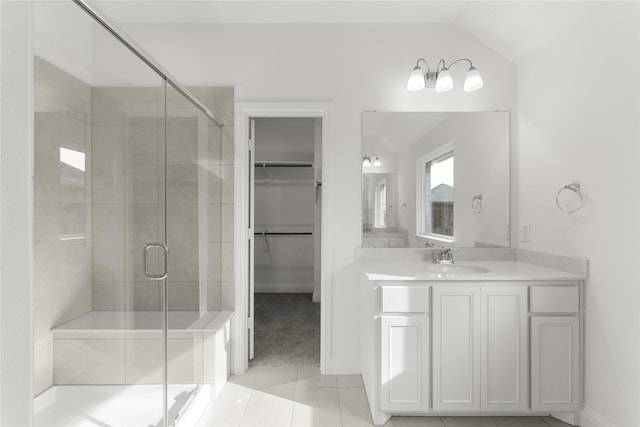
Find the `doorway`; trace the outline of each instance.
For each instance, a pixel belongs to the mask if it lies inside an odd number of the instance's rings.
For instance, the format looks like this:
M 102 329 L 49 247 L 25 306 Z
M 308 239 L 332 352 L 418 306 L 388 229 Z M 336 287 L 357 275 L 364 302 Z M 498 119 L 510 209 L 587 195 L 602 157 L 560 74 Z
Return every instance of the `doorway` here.
M 236 169 L 235 173 L 236 227 L 236 313 L 233 373 L 240 374 L 247 369 L 252 359 L 261 366 L 319 366 L 324 372 L 328 325 L 328 305 L 330 294 L 327 278 L 330 260 L 329 253 L 332 226 L 328 221 L 330 166 L 327 162 L 332 146 L 332 106 L 327 104 L 286 105 L 282 104 L 237 104 L 236 109 Z M 289 327 L 296 322 L 309 329 L 300 334 Z M 300 143 L 294 135 L 310 134 L 309 142 Z M 304 334 L 308 339 L 307 343 L 289 339 Z M 265 341 L 271 348 L 255 348 Z M 255 333 L 266 333 L 263 342 Z M 274 318 L 270 313 L 285 314 Z M 311 341 L 318 342 L 312 350 Z M 272 344 L 277 336 L 279 344 Z
M 253 234 L 252 257 L 249 288 L 253 322 L 250 331 L 249 366 L 319 366 L 320 358 L 320 262 L 321 220 L 322 118 L 276 117 L 271 118 L 251 118 L 250 123 L 250 149 L 253 154 L 251 208 Z

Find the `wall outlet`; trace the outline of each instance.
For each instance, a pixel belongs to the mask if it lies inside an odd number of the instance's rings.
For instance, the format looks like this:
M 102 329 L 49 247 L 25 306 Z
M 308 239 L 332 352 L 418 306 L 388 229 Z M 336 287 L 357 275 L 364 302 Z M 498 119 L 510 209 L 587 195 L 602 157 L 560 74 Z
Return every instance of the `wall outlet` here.
M 531 240 L 531 228 L 529 224 L 522 224 L 520 228 L 520 238 L 521 242 L 530 242 Z

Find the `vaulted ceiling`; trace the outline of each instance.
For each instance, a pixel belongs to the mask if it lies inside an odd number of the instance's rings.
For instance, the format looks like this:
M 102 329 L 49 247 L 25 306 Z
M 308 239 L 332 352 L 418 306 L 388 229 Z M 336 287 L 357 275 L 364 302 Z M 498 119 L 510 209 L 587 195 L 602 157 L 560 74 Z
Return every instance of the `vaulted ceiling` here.
M 579 20 L 599 2 L 593 1 L 438 1 L 416 0 L 405 1 L 337 0 L 326 1 L 308 0 L 261 0 L 243 1 L 200 0 L 146 1 L 99 0 L 91 2 L 117 23 L 438 23 L 450 23 L 458 26 L 515 63 L 519 63 L 551 42 L 566 29 Z

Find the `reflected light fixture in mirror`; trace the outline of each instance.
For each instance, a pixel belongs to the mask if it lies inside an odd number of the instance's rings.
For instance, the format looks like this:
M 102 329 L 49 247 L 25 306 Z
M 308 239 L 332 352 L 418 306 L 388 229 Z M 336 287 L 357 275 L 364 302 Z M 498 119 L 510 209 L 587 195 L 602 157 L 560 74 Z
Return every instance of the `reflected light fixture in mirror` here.
M 381 166 L 381 161 L 378 155 L 376 154 L 364 154 L 363 159 L 362 165 L 365 166 L 372 166 L 370 165 L 377 166 L 375 167 Z
M 454 86 L 453 79 L 450 71 L 450 67 L 462 61 L 469 62 L 469 67 L 466 74 L 464 84 L 464 91 L 468 92 L 475 91 L 483 87 L 483 80 L 479 72 L 473 65 L 472 61 L 466 58 L 457 59 L 447 66 L 443 58 L 438 63 L 437 71 L 432 71 L 426 60 L 420 57 L 410 75 L 407 85 L 407 89 L 411 91 L 419 91 L 425 88 L 435 88 L 435 92 L 446 92 L 452 90 Z M 421 66 L 421 61 L 426 65 L 426 72 Z

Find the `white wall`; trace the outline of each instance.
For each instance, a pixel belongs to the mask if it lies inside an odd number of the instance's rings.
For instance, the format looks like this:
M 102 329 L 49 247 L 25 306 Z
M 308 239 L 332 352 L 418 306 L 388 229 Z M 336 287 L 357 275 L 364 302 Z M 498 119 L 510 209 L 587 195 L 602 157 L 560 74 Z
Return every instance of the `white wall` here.
M 638 2 L 611 2 L 599 6 L 544 50 L 518 67 L 519 157 L 519 224 L 531 224 L 531 243 L 518 243 L 521 248 L 589 259 L 590 268 L 585 297 L 585 381 L 585 426 L 599 425 L 598 418 L 612 426 L 628 427 L 640 425 L 640 351 L 638 329 L 640 318 L 638 307 L 640 293 L 639 248 L 640 199 L 638 190 L 639 178 L 639 56 L 640 48 Z M 588 190 L 588 203 L 582 211 L 569 215 L 559 211 L 554 202 L 558 188 L 574 180 L 580 181 Z
M 32 402 L 33 355 L 31 306 L 32 298 L 32 172 L 33 102 L 32 51 L 33 44 L 31 31 L 32 7 L 31 2 L 0 2 L 0 90 L 2 102 L 0 108 L 0 329 L 0 426 L 30 425 Z
M 513 110 L 515 106 L 515 66 L 496 53 L 453 25 L 397 24 L 262 24 L 182 25 L 130 24 L 123 28 L 185 85 L 226 85 L 235 87 L 236 102 L 332 102 L 334 106 L 336 156 L 330 160 L 334 173 L 333 205 L 334 233 L 331 322 L 332 341 L 327 366 L 333 372 L 359 372 L 359 352 L 358 281 L 352 268 L 353 250 L 361 244 L 361 214 L 359 205 L 361 186 L 361 113 L 365 110 L 411 111 L 468 110 Z M 434 63 L 440 58 L 470 57 L 484 76 L 485 86 L 480 92 L 464 93 L 461 87 L 465 67 L 452 70 L 458 86 L 451 93 L 437 94 L 433 91 L 415 93 L 406 91 L 406 80 L 417 58 L 423 56 Z

